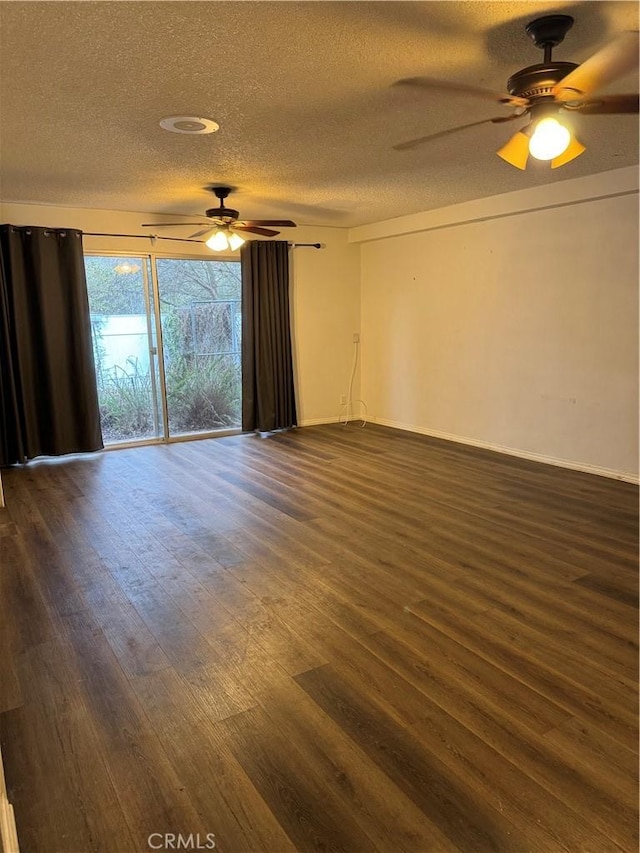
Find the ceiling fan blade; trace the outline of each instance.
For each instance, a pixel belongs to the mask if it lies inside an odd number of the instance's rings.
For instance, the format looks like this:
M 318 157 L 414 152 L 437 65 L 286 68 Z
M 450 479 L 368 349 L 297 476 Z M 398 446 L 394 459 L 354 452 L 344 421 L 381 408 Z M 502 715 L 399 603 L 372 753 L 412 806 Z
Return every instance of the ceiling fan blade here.
M 586 150 L 585 146 L 574 137 L 573 136 L 568 147 L 561 155 L 551 160 L 551 168 L 554 169 L 566 164 L 580 155 Z
M 553 93 L 559 101 L 570 101 L 575 100 L 585 94 L 589 94 L 596 91 L 616 79 L 633 70 L 638 64 L 639 36 L 638 31 L 626 31 L 611 41 L 571 72 L 553 88 Z
M 526 106 L 530 104 L 528 99 L 495 92 L 491 90 L 460 83 L 445 81 L 423 76 L 399 79 L 391 85 L 396 86 L 410 86 L 435 91 L 450 92 L 469 95 L 491 101 L 516 106 Z
M 529 136 L 520 129 L 501 149 L 496 152 L 498 156 L 515 167 L 525 171 L 529 155 Z
M 513 120 L 522 116 L 514 113 L 513 115 L 503 117 L 491 118 L 448 129 L 426 136 L 411 140 L 392 146 L 395 150 L 401 151 L 411 149 L 426 142 L 431 141 L 468 128 L 477 126 L 488 123 L 500 123 Z
M 240 231 L 244 231 L 252 233 L 259 234 L 263 236 L 276 236 L 281 232 L 261 227 L 245 225 L 241 225 L 235 224 L 233 226 L 233 230 Z
M 194 239 L 215 230 L 215 227 L 207 227 L 193 234 L 189 235 L 188 239 Z
M 575 110 L 581 114 L 591 115 L 606 114 L 637 114 L 639 111 L 639 102 L 640 96 L 637 94 L 622 94 L 618 95 L 604 95 L 593 100 L 581 102 Z
M 205 224 L 202 222 L 186 222 L 182 222 L 164 223 L 144 223 L 139 227 L 174 227 L 180 225 L 186 225 L 193 226 Z
M 259 220 L 242 220 L 241 224 L 245 226 L 265 226 L 288 227 L 297 227 L 296 223 L 290 220 L 272 220 L 263 219 Z

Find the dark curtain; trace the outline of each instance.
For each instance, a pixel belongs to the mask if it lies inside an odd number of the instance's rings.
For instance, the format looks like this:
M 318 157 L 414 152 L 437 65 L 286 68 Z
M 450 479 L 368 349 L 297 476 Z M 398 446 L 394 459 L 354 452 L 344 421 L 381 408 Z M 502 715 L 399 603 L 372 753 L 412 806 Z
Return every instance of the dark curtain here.
M 94 451 L 103 447 L 101 435 L 81 231 L 0 225 L 0 467 L 44 455 L 55 456 L 73 452 Z
M 287 241 L 248 241 L 241 250 L 242 284 L 242 428 L 246 431 L 268 431 L 295 426 L 297 422 L 293 375 L 289 295 L 289 249 Z

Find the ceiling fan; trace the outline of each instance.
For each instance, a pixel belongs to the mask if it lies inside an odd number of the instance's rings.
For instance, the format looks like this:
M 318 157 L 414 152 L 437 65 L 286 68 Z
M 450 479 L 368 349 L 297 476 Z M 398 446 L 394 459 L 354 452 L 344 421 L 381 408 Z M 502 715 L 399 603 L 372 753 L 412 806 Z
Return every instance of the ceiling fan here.
M 584 152 L 586 147 L 572 134 L 566 118 L 572 112 L 585 115 L 620 114 L 638 113 L 639 94 L 595 95 L 599 89 L 630 71 L 638 65 L 638 31 L 627 31 L 615 38 L 580 65 L 552 60 L 552 49 L 561 43 L 575 20 L 569 15 L 549 15 L 532 21 L 526 25 L 525 30 L 538 48 L 544 51 L 544 62 L 523 69 L 511 76 L 507 83 L 508 95 L 468 85 L 417 76 L 399 80 L 393 85 L 415 87 L 430 91 L 444 91 L 470 95 L 516 108 L 512 114 L 481 120 L 395 145 L 395 150 L 407 150 L 429 141 L 468 128 L 488 123 L 501 123 L 528 116 L 530 120 L 496 153 L 506 162 L 522 170 L 526 168 L 530 153 L 536 159 L 551 161 L 551 168 L 556 168 L 569 162 Z
M 211 233 L 205 242 L 208 247 L 217 251 L 223 251 L 229 248 L 234 250 L 240 247 L 246 240 L 237 232 L 247 232 L 267 237 L 277 236 L 281 232 L 265 226 L 296 227 L 296 223 L 290 220 L 239 220 L 239 214 L 237 210 L 225 207 L 224 202 L 231 192 L 233 188 L 222 186 L 217 186 L 209 188 L 220 202 L 219 206 L 205 211 L 205 215 L 209 221 L 191 222 L 156 223 L 143 223 L 140 227 L 173 227 L 178 225 L 205 226 L 189 236 L 189 240 Z

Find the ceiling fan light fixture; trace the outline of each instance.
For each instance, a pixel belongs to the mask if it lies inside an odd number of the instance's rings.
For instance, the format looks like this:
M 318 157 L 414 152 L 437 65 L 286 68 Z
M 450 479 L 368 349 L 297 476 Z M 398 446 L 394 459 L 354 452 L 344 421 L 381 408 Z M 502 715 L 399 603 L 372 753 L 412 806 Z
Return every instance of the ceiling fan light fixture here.
M 231 232 L 228 237 L 229 248 L 234 251 L 238 249 L 246 242 L 245 239 L 235 232 Z
M 560 157 L 571 144 L 571 132 L 554 117 L 545 117 L 538 122 L 529 141 L 529 153 L 538 160 L 547 161 Z
M 525 131 L 520 130 L 510 138 L 508 142 L 500 149 L 496 152 L 498 156 L 514 167 L 525 171 L 529 155 L 529 136 Z
M 562 166 L 576 158 L 586 150 L 586 147 L 578 140 L 573 136 L 569 145 L 563 153 L 557 157 L 551 160 L 551 168 L 553 169 Z
M 213 251 L 223 251 L 229 248 L 229 240 L 225 231 L 218 228 L 210 238 L 206 240 L 205 245 Z

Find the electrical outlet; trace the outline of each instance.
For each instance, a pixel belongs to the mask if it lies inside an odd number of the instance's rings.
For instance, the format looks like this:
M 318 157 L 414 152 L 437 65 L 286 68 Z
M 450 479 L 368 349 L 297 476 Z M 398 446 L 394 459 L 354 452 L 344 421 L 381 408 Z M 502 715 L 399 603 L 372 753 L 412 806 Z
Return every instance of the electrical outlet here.
M 360 337 L 359 333 L 355 332 L 354 334 L 353 332 L 353 342 L 355 343 L 359 343 L 360 341 Z
M 346 405 L 347 401 L 347 399 L 346 395 L 341 395 L 340 400 L 341 405 Z

